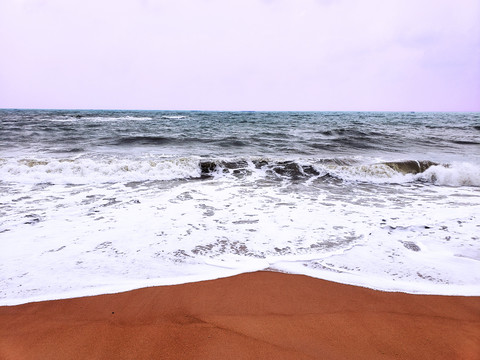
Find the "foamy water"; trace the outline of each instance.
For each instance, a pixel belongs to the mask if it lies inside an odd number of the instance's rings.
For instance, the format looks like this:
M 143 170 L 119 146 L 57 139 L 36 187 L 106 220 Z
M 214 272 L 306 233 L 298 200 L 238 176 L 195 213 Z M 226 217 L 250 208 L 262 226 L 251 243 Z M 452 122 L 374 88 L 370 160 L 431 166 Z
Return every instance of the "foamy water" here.
M 173 284 L 210 279 L 263 269 L 283 271 L 384 290 L 429 294 L 480 295 L 480 175 L 478 133 L 478 114 L 459 114 L 423 115 L 421 121 L 409 114 L 337 114 L 333 124 L 329 119 L 330 113 L 231 113 L 97 112 L 93 113 L 0 111 L 4 140 L 0 160 L 0 305 L 121 291 L 145 286 Z M 404 137 L 405 145 L 388 137 L 408 127 L 409 115 L 419 134 Z M 425 142 L 417 143 L 420 132 Z

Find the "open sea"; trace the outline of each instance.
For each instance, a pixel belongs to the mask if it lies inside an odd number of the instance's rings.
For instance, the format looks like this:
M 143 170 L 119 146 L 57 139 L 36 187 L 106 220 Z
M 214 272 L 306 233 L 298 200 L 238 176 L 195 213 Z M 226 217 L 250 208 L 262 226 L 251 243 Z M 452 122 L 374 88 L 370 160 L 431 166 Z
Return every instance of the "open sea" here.
M 300 274 L 382 290 L 429 294 L 480 295 L 480 113 L 289 112 L 109 111 L 0 110 L 0 305 L 122 291 L 141 287 L 198 281 L 265 269 Z

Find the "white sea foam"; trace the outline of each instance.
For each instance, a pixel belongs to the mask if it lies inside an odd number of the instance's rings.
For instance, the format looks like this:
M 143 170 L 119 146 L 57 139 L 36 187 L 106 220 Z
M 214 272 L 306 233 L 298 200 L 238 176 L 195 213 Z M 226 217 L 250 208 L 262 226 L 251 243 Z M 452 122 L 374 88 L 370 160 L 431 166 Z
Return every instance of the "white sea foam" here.
M 75 115 L 77 116 L 71 115 L 62 115 L 55 117 L 49 117 L 42 119 L 52 122 L 73 122 L 71 121 L 78 122 L 82 121 L 101 122 L 106 122 L 127 121 L 141 121 L 152 120 L 152 117 L 140 116 L 132 116 L 128 115 L 124 116 L 93 116 Z
M 295 183 L 274 187 L 262 181 L 264 169 L 253 167 L 261 178 L 247 177 L 241 179 L 220 175 L 210 180 L 181 183 L 173 187 L 161 188 L 158 184 L 140 183 L 132 187 L 119 183 L 88 184 L 74 186 L 19 183 L 6 185 L 9 189 L 2 199 L 4 213 L 0 227 L 2 271 L 0 293 L 0 304 L 11 304 L 46 299 L 114 292 L 145 286 L 170 284 L 214 278 L 269 268 L 385 290 L 420 293 L 480 295 L 480 253 L 478 232 L 480 220 L 480 195 L 476 188 L 396 185 L 388 191 L 375 185 L 349 185 L 342 192 L 326 191 L 316 187 L 294 192 Z
M 469 163 L 454 163 L 446 165 L 433 165 L 423 172 L 417 174 L 411 173 L 402 173 L 383 163 L 379 163 L 354 165 L 331 165 L 319 164 L 315 165 L 318 171 L 322 173 L 327 173 L 342 180 L 354 182 L 367 182 L 379 184 L 397 184 L 417 182 L 428 182 L 436 185 L 453 186 L 480 186 L 480 166 Z
M 1 159 L 0 164 L 0 178 L 4 181 L 8 181 L 35 184 L 36 183 L 67 184 L 89 184 L 115 182 L 146 181 L 151 180 L 169 180 L 195 178 L 200 176 L 199 159 L 194 157 L 188 158 L 171 158 L 155 157 L 133 158 L 100 157 L 90 157 L 62 158 L 58 159 L 52 158 L 41 158 Z
M 126 115 L 128 116 L 86 116 L 78 118 L 75 119 L 77 120 L 86 121 L 101 122 L 105 122 L 126 121 L 141 121 L 152 120 L 152 117 L 138 116 L 130 116 Z
M 162 118 L 167 119 L 178 120 L 185 119 L 189 118 L 187 116 L 177 115 L 163 115 Z
M 423 173 L 416 175 L 415 179 L 433 183 L 437 185 L 456 186 L 473 186 L 480 187 L 480 166 L 463 162 L 465 163 L 454 163 L 447 167 L 439 165 L 433 166 L 428 169 Z

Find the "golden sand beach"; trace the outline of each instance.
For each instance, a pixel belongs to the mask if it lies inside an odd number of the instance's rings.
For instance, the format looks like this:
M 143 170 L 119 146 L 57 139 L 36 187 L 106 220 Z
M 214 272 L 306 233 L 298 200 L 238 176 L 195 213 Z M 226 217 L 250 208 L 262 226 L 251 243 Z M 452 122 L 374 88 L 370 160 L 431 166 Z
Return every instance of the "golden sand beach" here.
M 209 281 L 170 286 L 145 288 L 122 293 L 0 307 L 0 359 L 276 359 L 480 359 L 480 297 L 416 295 L 375 291 L 370 289 L 334 283 L 305 276 L 263 271 Z

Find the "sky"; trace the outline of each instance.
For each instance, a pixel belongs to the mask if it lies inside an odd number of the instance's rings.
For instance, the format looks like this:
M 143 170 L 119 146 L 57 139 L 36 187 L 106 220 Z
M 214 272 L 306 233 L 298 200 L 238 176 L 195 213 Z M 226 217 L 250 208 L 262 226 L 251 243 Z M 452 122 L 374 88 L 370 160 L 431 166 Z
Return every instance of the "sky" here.
M 279 110 L 302 111 L 480 111 L 480 0 L 129 0 L 0 0 L 0 108 L 118 109 L 159 110 Z

